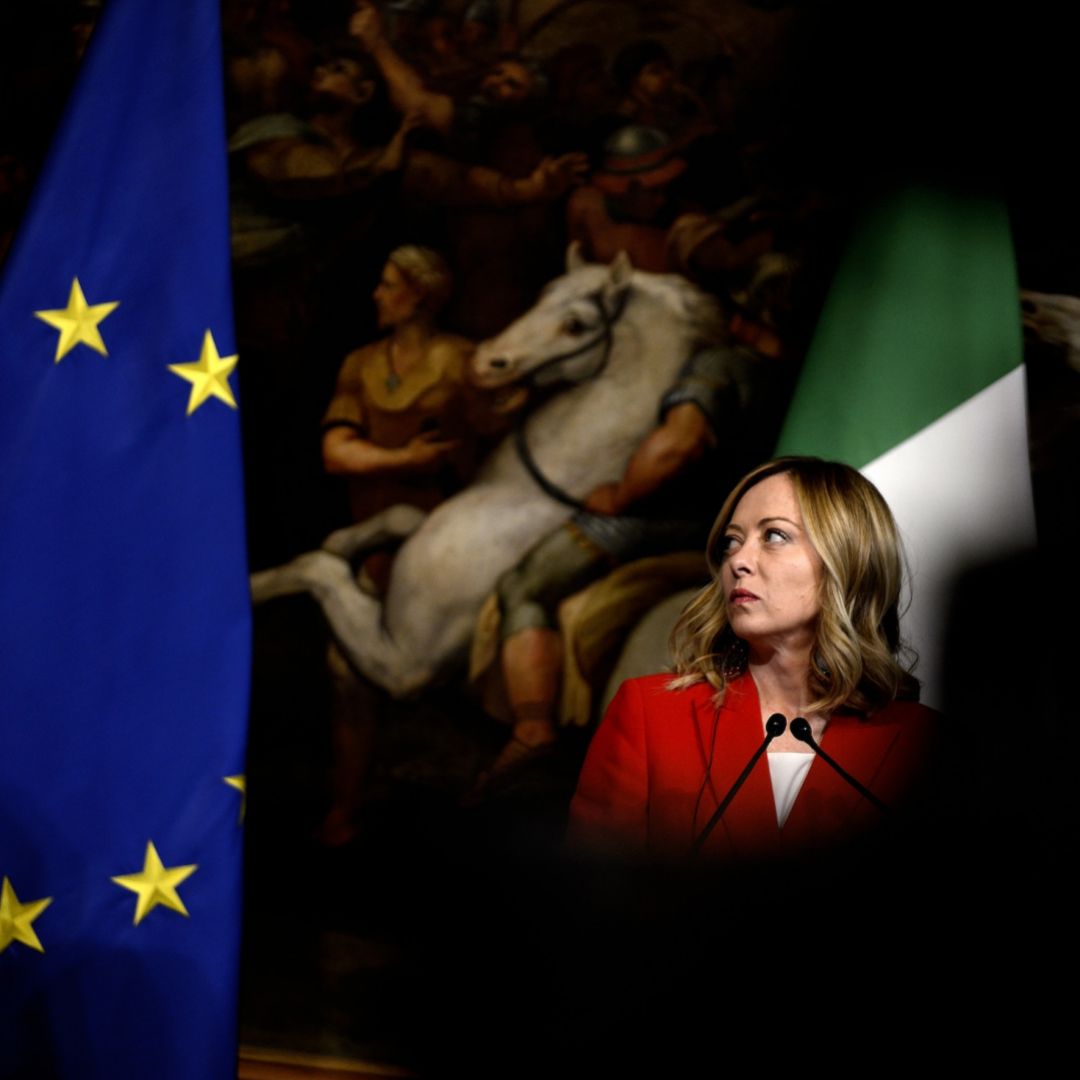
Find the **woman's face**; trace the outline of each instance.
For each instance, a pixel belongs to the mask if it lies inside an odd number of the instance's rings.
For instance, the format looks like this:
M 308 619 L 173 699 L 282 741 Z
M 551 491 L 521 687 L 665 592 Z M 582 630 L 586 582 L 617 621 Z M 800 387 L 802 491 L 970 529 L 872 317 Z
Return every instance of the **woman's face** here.
M 380 329 L 389 329 L 407 322 L 415 315 L 423 297 L 422 292 L 406 278 L 393 262 L 387 262 L 383 269 L 380 280 L 372 294 L 377 314 L 377 322 Z
M 745 492 L 737 504 L 721 542 L 722 559 L 720 571 L 729 622 L 735 634 L 755 648 L 808 649 L 813 645 L 816 624 L 820 611 L 821 559 L 809 541 L 792 481 L 788 475 L 782 473 L 765 478 Z

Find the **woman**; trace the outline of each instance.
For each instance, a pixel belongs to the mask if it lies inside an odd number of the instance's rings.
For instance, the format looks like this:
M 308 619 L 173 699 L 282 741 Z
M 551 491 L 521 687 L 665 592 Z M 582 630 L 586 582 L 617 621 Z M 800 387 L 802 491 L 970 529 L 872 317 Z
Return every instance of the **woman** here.
M 359 521 L 398 503 L 429 510 L 469 481 L 476 465 L 480 438 L 507 426 L 502 410 L 515 400 L 499 401 L 472 388 L 466 371 L 474 346 L 466 339 L 437 330 L 433 319 L 449 297 L 453 280 L 442 256 L 430 249 L 408 244 L 391 252 L 373 294 L 379 329 L 389 332 L 385 338 L 349 353 L 341 369 L 335 392 L 323 420 L 323 460 L 326 471 L 349 478 L 352 515 Z M 385 569 L 374 559 L 368 569 L 380 580 Z
M 714 580 L 687 606 L 672 635 L 676 672 L 624 682 L 591 746 L 571 809 L 572 836 L 640 852 L 675 854 L 699 850 L 711 856 L 777 857 L 847 840 L 891 817 L 923 776 L 935 734 L 935 713 L 917 704 L 918 684 L 902 663 L 898 612 L 902 579 L 900 547 L 895 522 L 879 492 L 856 471 L 844 465 L 807 458 L 782 458 L 751 471 L 728 497 L 713 528 L 707 549 Z M 766 738 L 766 721 L 778 713 L 789 723 L 768 743 L 767 762 L 758 760 L 715 823 L 710 821 Z M 815 742 L 855 779 L 853 786 L 792 733 L 793 719 L 804 718 Z
M 429 510 L 470 480 L 482 449 L 481 438 L 507 426 L 507 412 L 523 404 L 524 396 L 514 389 L 488 393 L 473 388 L 466 376 L 474 345 L 466 339 L 436 330 L 433 320 L 452 292 L 452 276 L 442 256 L 428 248 L 409 245 L 392 250 L 373 294 L 379 328 L 389 335 L 347 355 L 323 423 L 323 458 L 326 471 L 349 478 L 352 515 L 359 522 L 397 503 Z M 335 646 L 331 646 L 329 662 L 335 688 L 333 805 L 317 835 L 327 845 L 345 844 L 354 836 L 354 819 L 373 746 L 375 707 L 370 690 L 360 684 Z M 394 552 L 383 549 L 368 553 L 363 562 L 363 587 L 379 593 L 386 592 Z

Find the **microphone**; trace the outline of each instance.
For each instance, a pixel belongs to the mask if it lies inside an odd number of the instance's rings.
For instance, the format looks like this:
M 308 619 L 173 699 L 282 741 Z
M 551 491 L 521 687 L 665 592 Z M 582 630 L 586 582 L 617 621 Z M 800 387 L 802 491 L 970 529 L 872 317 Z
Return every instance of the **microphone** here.
M 796 717 L 791 722 L 791 733 L 798 740 L 810 746 L 814 753 L 822 759 L 852 787 L 887 816 L 891 809 L 850 774 L 819 746 L 814 739 L 810 723 L 804 717 Z
M 762 743 L 753 754 L 740 774 L 734 782 L 701 832 L 694 841 L 691 850 L 691 855 L 696 855 L 721 818 L 735 796 L 747 780 L 755 765 L 774 739 L 785 732 L 788 722 L 786 717 L 779 713 L 774 713 L 767 720 L 765 725 L 766 735 Z
M 774 713 L 766 721 L 765 729 L 768 736 L 765 746 L 774 738 L 783 734 L 787 726 L 787 719 L 781 713 Z

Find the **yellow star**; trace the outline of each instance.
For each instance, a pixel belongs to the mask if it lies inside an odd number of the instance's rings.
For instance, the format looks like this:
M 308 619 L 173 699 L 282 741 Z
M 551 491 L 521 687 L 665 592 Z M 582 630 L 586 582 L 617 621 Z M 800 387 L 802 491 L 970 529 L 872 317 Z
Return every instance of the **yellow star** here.
M 237 405 L 227 379 L 237 365 L 238 355 L 220 357 L 211 333 L 208 329 L 205 334 L 199 360 L 191 363 L 168 365 L 169 370 L 192 384 L 187 410 L 188 417 L 211 396 L 216 397 L 235 409 Z
M 52 903 L 52 898 L 46 898 L 24 904 L 20 903 L 8 878 L 5 876 L 0 887 L 0 954 L 14 941 L 18 941 L 40 952 L 45 951 L 32 927 L 32 922 Z
M 54 362 L 58 362 L 77 345 L 82 343 L 104 355 L 108 355 L 97 325 L 119 306 L 119 301 L 88 305 L 77 277 L 74 277 L 66 309 L 38 310 L 33 315 L 60 331 Z
M 239 816 L 239 821 L 243 822 L 246 811 L 246 777 L 243 773 L 237 775 L 227 776 L 222 778 L 223 782 L 241 793 L 242 798 Z
M 136 893 L 138 897 L 134 918 L 134 925 L 138 925 L 155 907 L 161 905 L 187 916 L 187 911 L 175 888 L 197 870 L 197 864 L 167 868 L 163 865 L 153 843 L 148 841 L 143 870 L 139 873 L 113 877 L 113 882 Z

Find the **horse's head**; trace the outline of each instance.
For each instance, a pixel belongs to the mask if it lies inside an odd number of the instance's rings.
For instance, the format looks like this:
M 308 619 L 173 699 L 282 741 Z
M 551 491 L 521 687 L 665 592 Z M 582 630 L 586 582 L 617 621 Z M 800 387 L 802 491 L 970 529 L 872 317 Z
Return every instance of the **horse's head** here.
M 575 243 L 568 249 L 567 272 L 547 286 L 536 305 L 499 335 L 479 344 L 473 359 L 473 371 L 477 384 L 491 389 L 530 377 L 535 384 L 542 385 L 559 381 L 580 382 L 598 373 L 607 362 L 612 348 L 614 331 L 627 306 L 633 269 L 627 254 L 621 252 L 609 266 L 585 264 Z

